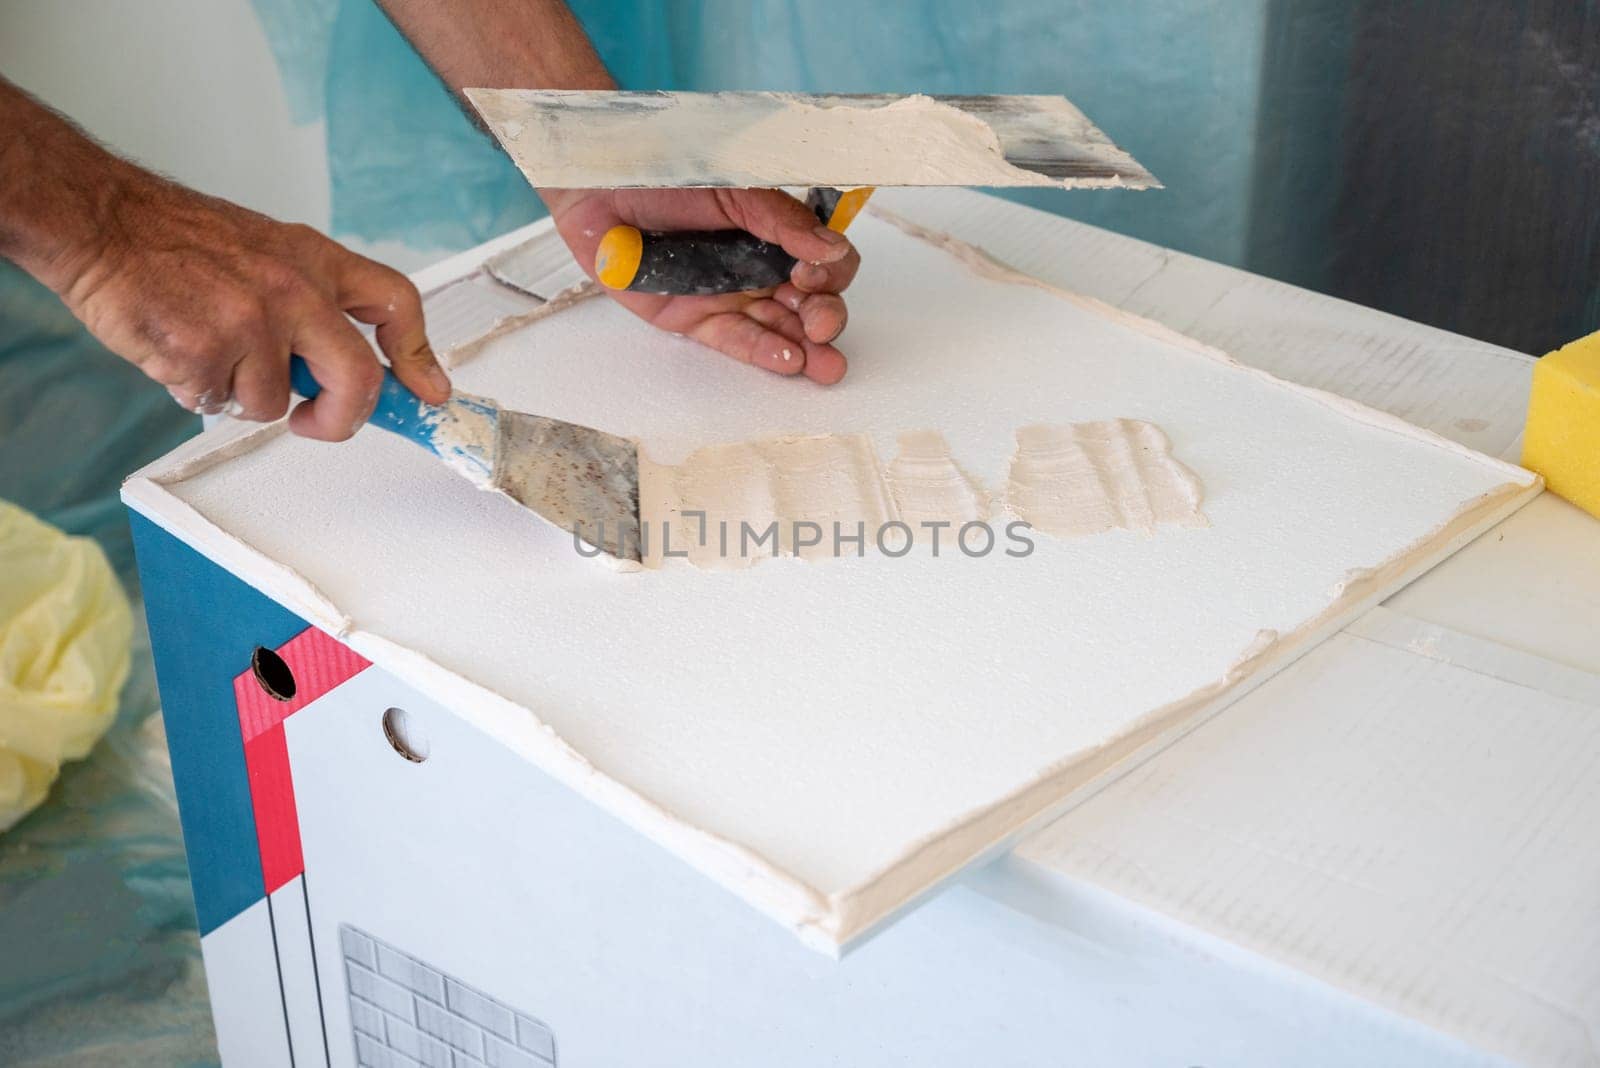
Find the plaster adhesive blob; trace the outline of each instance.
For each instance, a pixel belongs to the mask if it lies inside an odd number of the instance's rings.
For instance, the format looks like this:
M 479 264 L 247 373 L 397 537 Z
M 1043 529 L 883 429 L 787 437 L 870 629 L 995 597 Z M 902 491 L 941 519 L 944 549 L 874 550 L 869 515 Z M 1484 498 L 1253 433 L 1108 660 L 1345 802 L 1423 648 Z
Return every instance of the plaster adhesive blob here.
M 899 453 L 888 467 L 885 479 L 901 520 L 915 531 L 923 530 L 925 523 L 948 523 L 956 527 L 968 522 L 985 520 L 989 517 L 991 493 L 958 466 L 943 435 L 937 431 L 904 432 L 898 437 Z
M 792 437 L 709 446 L 696 451 L 677 467 L 650 466 L 641 476 L 642 517 L 652 539 L 646 566 L 658 566 L 665 555 L 684 556 L 697 567 L 717 570 L 747 567 L 764 557 L 783 555 L 809 560 L 834 554 L 833 532 L 863 530 L 869 543 L 876 530 L 893 517 L 893 507 L 870 439 L 865 433 Z
M 641 525 L 646 536 L 643 566 L 657 568 L 676 557 L 708 571 L 746 568 L 766 557 L 791 556 L 808 561 L 879 551 L 885 524 L 895 523 L 920 542 L 935 528 L 955 529 L 989 520 L 996 511 L 996 494 L 958 466 L 942 433 L 917 430 L 899 435 L 899 452 L 886 469 L 880 465 L 870 437 L 862 433 L 787 437 L 703 447 L 676 466 L 640 462 Z M 1153 532 L 1158 525 L 1205 526 L 1200 480 L 1172 456 L 1167 436 L 1154 424 L 1122 419 L 1107 422 L 1029 426 L 1017 431 L 1018 446 L 1003 499 L 1007 511 L 1047 536 L 1076 537 L 1122 528 Z
M 1056 426 L 1030 426 L 1017 430 L 1017 449 L 1011 463 L 1005 501 L 1008 510 L 1040 532 L 1061 537 L 1085 536 L 1119 528 L 1153 533 L 1158 525 L 1169 523 L 1192 527 L 1208 525 L 1200 507 L 1204 490 L 1196 476 L 1172 455 L 1169 439 L 1157 425 L 1137 420 L 1117 420 Z

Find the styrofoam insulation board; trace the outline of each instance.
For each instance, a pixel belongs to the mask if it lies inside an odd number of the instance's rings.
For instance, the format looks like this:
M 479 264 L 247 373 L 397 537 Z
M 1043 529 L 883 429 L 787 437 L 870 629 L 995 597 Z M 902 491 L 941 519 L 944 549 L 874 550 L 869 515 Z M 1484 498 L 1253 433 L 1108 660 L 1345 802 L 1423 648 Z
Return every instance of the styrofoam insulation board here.
M 1600 801 L 1600 676 L 1379 607 L 1160 756 L 1138 767 L 1016 848 L 1013 861 L 1088 884 L 1234 943 L 1517 1064 L 1588 1067 L 1600 1060 L 1600 927 L 1594 904 L 1600 891 L 1600 852 L 1594 848 Z
M 1353 404 L 1274 380 L 1158 326 L 1040 287 L 982 277 L 950 253 L 872 218 L 853 229 L 866 265 L 851 294 L 851 377 L 832 390 L 765 375 L 648 328 L 605 300 L 583 301 L 491 343 L 456 373 L 459 386 L 519 407 L 638 436 L 653 459 L 674 463 L 699 445 L 787 433 L 867 431 L 887 458 L 897 431 L 938 428 L 977 477 L 1000 482 L 1018 426 L 1128 416 L 1158 423 L 1205 485 L 1208 529 L 1047 541 L 1027 560 L 909 557 L 773 563 L 726 575 L 680 568 L 627 576 L 605 572 L 574 554 L 571 541 L 503 500 L 475 492 L 416 448 L 369 429 L 337 449 L 299 440 L 274 427 L 236 438 L 198 459 L 153 465 L 128 483 L 129 504 L 408 682 L 446 704 L 826 950 L 858 937 L 943 879 L 1056 813 L 1097 774 L 1188 729 L 1536 493 L 1532 476 Z

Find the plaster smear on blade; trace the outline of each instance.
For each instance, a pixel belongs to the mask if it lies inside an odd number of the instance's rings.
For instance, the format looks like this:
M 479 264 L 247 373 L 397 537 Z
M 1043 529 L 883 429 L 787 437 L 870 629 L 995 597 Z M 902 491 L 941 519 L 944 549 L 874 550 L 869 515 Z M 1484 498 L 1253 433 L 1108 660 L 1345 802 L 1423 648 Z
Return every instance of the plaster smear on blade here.
M 561 97 L 561 106 L 532 106 L 512 92 L 468 90 L 474 104 L 511 149 L 511 153 L 533 185 L 577 186 L 619 184 L 596 179 L 623 175 L 622 185 L 779 185 L 797 182 L 800 172 L 810 184 L 851 185 L 867 173 L 880 185 L 1055 185 L 1057 180 L 1008 164 L 995 131 L 979 117 L 920 93 L 887 103 L 852 101 L 824 105 L 771 93 L 666 95 L 592 103 L 579 94 Z M 538 100 L 555 94 L 531 94 Z
M 1005 500 L 1008 510 L 1040 532 L 1061 537 L 1085 536 L 1120 528 L 1153 533 L 1158 525 L 1206 526 L 1201 509 L 1203 490 L 1200 481 L 1172 455 L 1170 442 L 1160 428 L 1148 422 L 1120 419 L 1063 426 L 1031 426 L 1017 430 L 1017 450 L 1011 462 Z
M 847 184 L 865 163 L 884 185 L 1007 184 L 1032 176 L 1005 161 L 998 137 L 986 122 L 957 108 L 920 94 L 877 107 L 825 107 L 795 102 L 747 126 L 732 125 L 729 136 L 711 147 L 714 170 L 737 166 L 773 180 L 782 180 L 789 167 L 781 148 L 796 144 L 805 146 L 808 169 L 815 168 L 820 184 Z M 915 129 L 914 146 L 906 130 Z
M 498 432 L 498 410 L 492 401 L 457 390 L 445 404 L 431 410 L 425 418 L 432 433 L 433 446 L 438 455 L 448 466 L 483 489 L 494 489 L 493 474 Z
M 628 439 L 545 417 L 501 410 L 492 401 L 458 391 L 447 403 L 428 414 L 433 448 L 445 464 L 481 489 L 503 495 L 543 520 L 570 532 L 598 558 L 616 570 L 635 571 L 641 565 L 622 549 L 639 543 L 636 509 L 630 503 L 639 487 L 639 476 L 632 456 L 635 443 Z

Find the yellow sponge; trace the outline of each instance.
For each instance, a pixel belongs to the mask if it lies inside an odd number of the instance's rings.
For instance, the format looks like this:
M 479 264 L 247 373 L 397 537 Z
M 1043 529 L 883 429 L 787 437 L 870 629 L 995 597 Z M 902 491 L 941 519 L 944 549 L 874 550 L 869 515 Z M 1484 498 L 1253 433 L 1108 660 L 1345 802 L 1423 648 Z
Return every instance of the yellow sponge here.
M 1600 331 L 1566 345 L 1535 364 L 1522 458 L 1523 465 L 1543 475 L 1549 489 L 1596 516 L 1600 516 Z

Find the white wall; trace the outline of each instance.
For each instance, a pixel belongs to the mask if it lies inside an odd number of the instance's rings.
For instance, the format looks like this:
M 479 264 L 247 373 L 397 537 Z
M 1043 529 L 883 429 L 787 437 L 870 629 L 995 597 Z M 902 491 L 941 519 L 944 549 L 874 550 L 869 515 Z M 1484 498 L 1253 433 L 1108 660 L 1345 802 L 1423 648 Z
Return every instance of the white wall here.
M 249 0 L 0 0 L 0 73 L 62 111 L 117 150 L 194 187 L 278 217 L 326 228 L 329 218 L 329 188 L 323 125 L 292 125 L 277 68 Z

